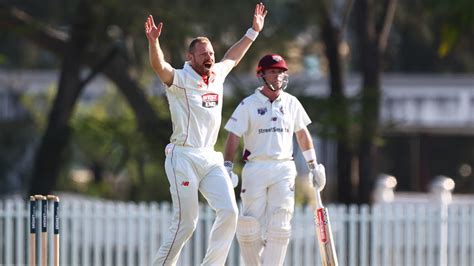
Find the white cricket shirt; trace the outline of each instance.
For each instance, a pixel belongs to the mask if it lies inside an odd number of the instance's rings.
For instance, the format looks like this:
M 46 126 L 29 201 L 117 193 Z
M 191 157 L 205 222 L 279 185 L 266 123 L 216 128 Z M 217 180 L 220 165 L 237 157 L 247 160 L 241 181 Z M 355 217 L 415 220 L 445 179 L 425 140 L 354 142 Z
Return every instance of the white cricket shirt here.
M 256 89 L 255 93 L 245 98 L 238 106 L 226 124 L 225 129 L 240 137 L 243 137 L 244 143 L 244 159 L 250 161 L 277 160 L 289 160 L 293 159 L 293 133 L 299 131 L 312 122 L 303 107 L 296 97 L 283 91 L 280 93 L 279 97 L 272 102 L 265 96 L 260 91 L 262 87 Z
M 210 75 L 208 85 L 204 82 L 202 77 L 186 62 L 183 69 L 175 69 L 174 74 L 173 84 L 166 89 L 166 94 L 168 99 L 173 127 L 173 131 L 170 142 L 176 145 L 193 147 L 198 148 L 213 148 L 216 142 L 221 122 L 221 116 L 223 96 L 223 85 L 225 78 L 234 66 L 234 61 L 227 61 L 214 64 Z

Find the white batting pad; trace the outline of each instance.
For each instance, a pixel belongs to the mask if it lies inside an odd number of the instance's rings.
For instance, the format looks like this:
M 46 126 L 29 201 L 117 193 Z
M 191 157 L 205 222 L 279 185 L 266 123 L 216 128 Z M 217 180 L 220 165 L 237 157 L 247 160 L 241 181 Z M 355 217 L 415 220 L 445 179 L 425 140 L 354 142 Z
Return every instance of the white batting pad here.
M 239 216 L 236 233 L 237 238 L 239 243 L 241 255 L 244 261 L 245 265 L 261 265 L 260 257 L 263 246 L 263 241 L 262 241 L 260 224 L 254 217 L 248 216 Z
M 273 266 L 278 265 L 283 265 L 285 259 L 287 247 L 289 243 L 289 239 L 291 235 L 291 222 L 292 213 L 287 210 L 280 209 L 271 216 L 270 221 L 269 227 L 267 233 L 267 240 L 265 248 L 263 252 L 263 265 Z

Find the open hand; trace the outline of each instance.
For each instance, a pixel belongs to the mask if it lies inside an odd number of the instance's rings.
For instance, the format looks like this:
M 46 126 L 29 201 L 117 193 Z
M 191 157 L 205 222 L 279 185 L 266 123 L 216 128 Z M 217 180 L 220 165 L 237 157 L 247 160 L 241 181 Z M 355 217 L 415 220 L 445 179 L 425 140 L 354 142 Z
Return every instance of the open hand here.
M 260 3 L 256 5 L 254 14 L 252 27 L 256 32 L 260 32 L 263 29 L 265 17 L 267 15 L 267 11 L 265 8 L 264 4 L 260 2 Z
M 146 35 L 149 42 L 155 42 L 157 38 L 158 39 L 161 34 L 163 23 L 161 22 L 156 26 L 152 15 L 149 15 L 146 21 L 144 26 Z

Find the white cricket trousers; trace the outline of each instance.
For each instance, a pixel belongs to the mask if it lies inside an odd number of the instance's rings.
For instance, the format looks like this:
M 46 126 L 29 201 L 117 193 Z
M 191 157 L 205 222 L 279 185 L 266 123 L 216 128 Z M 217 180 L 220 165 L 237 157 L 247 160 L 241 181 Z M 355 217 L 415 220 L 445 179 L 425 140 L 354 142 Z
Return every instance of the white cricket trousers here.
M 242 215 L 247 216 L 251 216 L 257 219 L 264 227 L 272 213 L 279 209 L 283 209 L 293 213 L 294 207 L 294 190 L 295 178 L 297 174 L 294 161 L 251 161 L 246 163 L 242 171 L 242 189 L 240 194 L 242 202 Z
M 241 197 L 243 206 L 242 211 L 243 217 L 252 217 L 256 219 L 261 227 L 252 229 L 257 232 L 264 232 L 263 239 L 256 238 L 250 243 L 244 240 L 246 236 L 240 233 L 245 231 L 239 230 L 238 238 L 241 249 L 245 251 L 242 255 L 247 263 L 266 266 L 276 266 L 283 265 L 285 258 L 291 232 L 291 221 L 293 216 L 294 206 L 294 185 L 296 174 L 296 167 L 293 161 L 253 161 L 245 163 L 242 173 L 242 182 Z M 252 252 L 252 249 L 248 249 L 249 243 L 256 252 Z M 261 240 L 265 240 L 265 245 L 263 248 Z M 242 222 L 239 226 L 243 226 Z
M 176 265 L 181 251 L 188 239 L 192 236 L 198 221 L 199 210 L 198 191 L 204 196 L 210 206 L 217 214 L 209 236 L 208 247 L 202 265 L 224 265 L 227 258 L 237 225 L 238 210 L 231 181 L 223 165 L 223 154 L 212 149 L 192 148 L 180 146 L 174 146 L 168 150 L 165 163 L 165 169 L 169 182 L 173 205 L 173 218 L 168 234 L 157 253 L 155 257 L 153 265 Z

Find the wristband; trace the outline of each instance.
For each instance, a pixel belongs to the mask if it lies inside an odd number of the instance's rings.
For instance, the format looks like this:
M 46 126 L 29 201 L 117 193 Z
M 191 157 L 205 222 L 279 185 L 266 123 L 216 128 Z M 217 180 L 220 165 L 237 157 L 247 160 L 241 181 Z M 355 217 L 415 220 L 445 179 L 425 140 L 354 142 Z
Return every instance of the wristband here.
M 310 149 L 302 152 L 304 159 L 305 157 L 306 162 L 314 161 L 316 163 L 317 160 L 316 155 L 314 148 L 312 149 Z
M 256 40 L 256 39 L 259 34 L 259 32 L 256 32 L 256 31 L 252 29 L 254 28 L 249 28 L 245 34 L 245 36 L 251 40 L 252 40 L 252 42 Z

